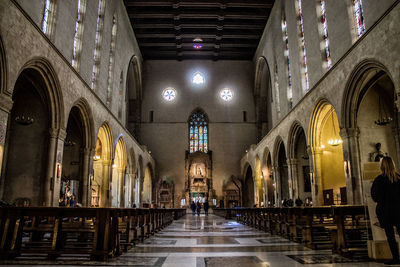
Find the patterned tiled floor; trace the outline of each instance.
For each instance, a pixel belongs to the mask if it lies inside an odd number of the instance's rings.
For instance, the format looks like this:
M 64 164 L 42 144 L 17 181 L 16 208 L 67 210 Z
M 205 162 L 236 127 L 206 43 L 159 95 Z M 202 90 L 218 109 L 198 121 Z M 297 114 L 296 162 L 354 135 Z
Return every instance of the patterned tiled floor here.
M 31 261 L 27 260 L 16 262 L 4 262 L 0 264 L 18 266 L 102 266 L 181 267 L 259 267 L 263 266 L 278 267 L 294 267 L 298 266 L 319 267 L 325 266 L 346 267 L 354 266 L 361 267 L 370 267 L 383 266 L 383 264 L 372 262 L 351 260 L 338 255 L 334 255 L 329 251 L 324 250 L 314 251 L 300 245 L 277 236 L 271 236 L 265 233 L 240 224 L 232 220 L 227 220 L 213 215 L 205 216 L 193 216 L 189 214 L 170 225 L 161 232 L 135 247 L 120 257 L 106 262 L 93 262 L 86 259 L 60 260 L 56 262 L 44 261 Z

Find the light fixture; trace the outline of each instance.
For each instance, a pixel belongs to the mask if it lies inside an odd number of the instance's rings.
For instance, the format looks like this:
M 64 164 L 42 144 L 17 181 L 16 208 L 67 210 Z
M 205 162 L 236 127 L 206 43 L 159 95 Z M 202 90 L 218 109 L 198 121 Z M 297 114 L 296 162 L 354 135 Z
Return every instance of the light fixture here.
M 328 144 L 332 146 L 337 146 L 339 145 L 343 142 L 339 135 L 336 133 L 335 122 L 333 117 L 334 113 L 333 106 L 331 109 L 332 124 L 333 130 L 333 138 L 332 138 L 328 140 Z
M 116 168 L 117 166 L 118 165 L 114 164 L 113 163 L 112 168 Z
M 15 119 L 16 122 L 21 125 L 25 125 L 24 126 L 32 124 L 34 121 L 35 120 L 31 117 L 23 115 L 18 115 L 20 116 L 16 116 Z
M 379 96 L 379 115 L 378 119 L 374 121 L 375 124 L 379 126 L 384 126 L 392 122 L 393 118 L 388 115 L 388 112 L 386 112 L 385 106 L 382 100 L 381 101 L 381 96 Z
M 96 155 L 93 157 L 94 161 L 100 160 L 99 159 L 101 158 L 100 155 Z
M 193 42 L 196 43 L 203 42 L 203 39 L 199 37 L 197 37 L 193 39 Z
M 202 45 L 198 43 L 193 44 L 193 47 L 196 49 L 201 49 L 202 47 Z
M 69 139 L 66 139 L 64 143 L 64 146 L 69 147 L 75 146 L 76 143 Z

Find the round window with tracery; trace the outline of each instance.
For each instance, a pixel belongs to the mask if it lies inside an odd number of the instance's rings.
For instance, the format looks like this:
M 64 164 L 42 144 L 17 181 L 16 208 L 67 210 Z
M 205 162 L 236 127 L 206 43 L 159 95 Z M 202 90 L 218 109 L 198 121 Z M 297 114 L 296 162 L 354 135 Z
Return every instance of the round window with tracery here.
M 176 90 L 174 88 L 170 87 L 169 87 L 165 89 L 164 89 L 162 94 L 163 98 L 167 101 L 171 101 L 175 99 L 176 97 Z
M 221 100 L 228 101 L 232 100 L 233 96 L 233 92 L 229 88 L 226 88 L 222 89 L 220 93 L 220 97 L 223 99 Z

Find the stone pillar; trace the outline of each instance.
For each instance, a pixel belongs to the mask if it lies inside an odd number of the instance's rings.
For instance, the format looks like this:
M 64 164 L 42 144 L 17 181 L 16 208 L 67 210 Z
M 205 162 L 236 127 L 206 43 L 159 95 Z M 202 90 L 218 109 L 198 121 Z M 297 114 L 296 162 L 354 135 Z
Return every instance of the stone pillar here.
M 102 162 L 102 173 L 101 192 L 101 207 L 109 207 L 111 206 L 110 189 L 110 167 L 111 161 L 107 159 L 104 159 Z
M 279 180 L 279 174 L 278 169 L 279 169 L 277 165 L 274 165 L 273 168 L 273 177 L 275 186 L 274 187 L 275 207 L 280 207 L 282 203 L 281 202 L 280 185 L 281 187 Z
M 359 149 L 359 140 L 358 140 L 360 132 L 358 128 L 342 128 L 340 131 L 340 135 L 343 141 L 343 155 L 346 166 L 345 174 L 346 180 L 346 188 L 348 204 L 363 204 L 362 185 L 362 176 L 360 160 Z
M 313 206 L 316 206 L 323 205 L 323 194 L 322 190 L 323 188 L 322 179 L 321 160 L 322 152 L 323 152 L 321 148 L 316 148 L 308 147 L 308 153 L 310 156 L 310 170 L 312 174 L 311 180 L 312 188 L 312 196 Z
M 289 194 L 290 198 L 294 201 L 299 195 L 298 186 L 298 160 L 294 158 L 287 160 L 288 167 L 289 181 Z
M 394 126 L 392 129 L 392 133 L 395 139 L 396 150 L 397 162 L 395 162 L 396 166 L 400 166 L 400 133 L 398 128 L 396 127 L 398 126 Z M 397 116 L 394 117 L 397 118 Z M 394 122 L 393 124 L 395 124 Z M 389 156 L 391 156 L 390 154 Z
M 90 163 L 91 149 L 89 148 L 84 148 L 83 151 L 83 167 L 82 174 L 83 178 L 82 189 L 82 205 L 85 207 L 89 206 L 90 202 L 88 198 L 89 194 L 90 189 L 91 191 L 89 180 L 89 169 Z

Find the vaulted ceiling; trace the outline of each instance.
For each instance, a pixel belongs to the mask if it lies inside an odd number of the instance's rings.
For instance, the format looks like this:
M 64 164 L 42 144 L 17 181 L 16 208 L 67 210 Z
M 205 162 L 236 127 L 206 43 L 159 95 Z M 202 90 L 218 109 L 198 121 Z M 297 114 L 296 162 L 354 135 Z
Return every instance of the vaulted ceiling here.
M 203 0 L 199 1 L 187 0 L 182 1 L 174 0 L 123 0 L 144 59 L 164 59 L 183 60 L 187 59 L 238 60 L 252 60 L 275 0 Z M 197 44 L 197 48 L 193 46 Z

